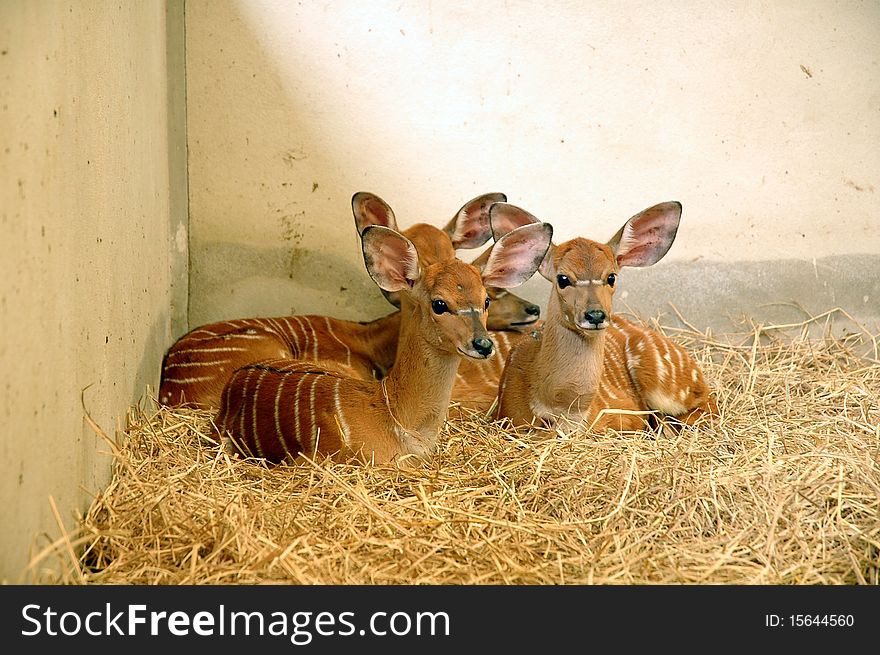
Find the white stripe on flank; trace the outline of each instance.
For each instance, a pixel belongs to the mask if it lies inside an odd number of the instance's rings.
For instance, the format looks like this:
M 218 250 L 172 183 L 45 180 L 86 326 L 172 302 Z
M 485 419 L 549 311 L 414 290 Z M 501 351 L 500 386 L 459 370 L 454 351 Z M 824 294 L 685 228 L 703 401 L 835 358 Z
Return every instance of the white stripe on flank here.
M 615 401 L 618 397 L 612 390 L 611 386 L 607 382 L 604 376 L 600 384 L 600 390 L 609 398 Z
M 285 331 L 284 326 L 280 323 L 279 319 L 272 318 L 270 319 L 266 319 L 270 326 L 271 331 L 275 334 L 282 337 Z
M 288 317 L 284 317 L 283 319 L 286 326 L 285 334 L 289 345 L 294 353 L 298 354 L 300 351 L 299 339 L 297 329 L 293 327 Z
M 336 336 L 331 327 L 330 318 L 325 316 L 325 320 L 327 327 L 328 332 L 331 337 L 344 347 L 346 351 L 347 363 L 350 368 L 351 366 L 351 351 L 347 344 L 342 341 Z
M 243 402 L 242 403 L 239 409 L 240 414 L 239 419 L 240 424 L 239 429 L 240 438 L 244 441 L 247 441 L 246 430 L 246 424 L 245 420 L 247 403 Z M 253 373 L 253 369 L 247 369 L 245 380 L 243 384 L 241 393 L 243 401 L 248 398 L 247 394 L 248 384 Z M 259 456 L 264 457 L 257 444 L 255 444 Z
M 351 449 L 351 443 L 349 435 L 350 431 L 349 425 L 345 419 L 342 409 L 340 400 L 339 389 L 340 383 L 342 382 L 341 378 L 337 378 L 334 388 L 334 402 L 337 415 L 340 424 L 342 440 L 349 449 Z
M 672 347 L 669 349 L 675 352 L 678 363 L 678 371 L 683 371 L 687 369 L 687 365 L 686 360 L 685 353 L 683 349 L 679 347 Z
M 253 393 L 252 414 L 252 418 L 253 440 L 258 452 L 262 453 L 263 451 L 257 423 L 257 407 L 259 390 L 268 371 L 263 369 L 257 382 Z
M 319 361 L 319 341 L 315 330 L 310 320 L 306 320 L 307 323 L 311 331 L 311 335 L 313 342 L 313 351 L 314 361 Z
M 280 417 L 280 403 L 283 387 L 288 377 L 287 375 L 281 375 L 280 379 L 275 397 L 274 408 L 274 413 L 276 432 L 276 437 L 282 448 L 285 454 L 293 463 L 296 459 L 289 450 L 283 432 Z
M 219 332 L 215 332 L 208 330 L 204 328 L 200 328 L 194 330 L 185 336 L 185 341 L 192 339 L 197 340 L 201 340 L 213 338 L 222 336 L 225 333 Z M 202 334 L 207 336 L 197 336 Z M 184 339 L 181 339 L 182 342 Z
M 613 364 L 616 372 L 624 372 L 626 369 L 620 357 L 620 353 L 618 348 L 614 347 L 614 344 L 609 344 L 609 347 L 606 347 L 605 351 L 605 355 L 609 361 Z
M 297 322 L 296 323 L 298 327 L 297 334 L 297 345 L 298 351 L 297 355 L 301 357 L 308 347 L 308 339 L 303 326 L 301 318 L 298 316 L 292 316 L 293 320 Z M 303 340 L 301 345 L 298 336 L 302 336 Z
M 658 376 L 658 382 L 661 382 L 669 377 L 669 372 L 663 362 L 658 345 L 658 343 L 654 342 L 651 344 L 655 346 L 654 350 L 654 354 Z
M 198 382 L 202 382 L 215 379 L 215 375 L 210 375 L 208 376 L 204 376 L 185 378 L 176 379 L 172 378 L 167 378 L 163 381 L 170 384 L 176 384 L 180 385 L 193 383 Z
M 636 379 L 634 365 L 632 362 L 633 358 L 638 358 L 633 353 L 630 347 L 630 334 L 626 333 L 624 344 L 624 355 L 626 363 L 626 367 L 633 379 Z
M 191 362 L 184 362 L 165 365 L 165 370 L 176 368 L 186 368 L 200 366 L 212 366 L 229 363 L 233 360 L 227 359 L 223 359 L 221 360 Z
M 298 382 L 293 396 L 294 402 L 294 423 L 297 443 L 299 443 L 302 451 L 304 452 L 308 452 L 308 442 L 303 438 L 300 423 L 300 404 L 301 406 L 300 394 L 301 388 L 304 382 L 309 376 L 308 374 L 300 373 Z
M 212 334 L 208 336 L 200 337 L 187 336 L 187 342 L 192 341 L 198 342 L 209 341 L 227 341 L 237 339 L 243 339 L 247 340 L 260 339 L 266 336 L 264 333 L 258 333 L 252 329 L 249 332 Z
M 313 381 L 310 393 L 310 410 L 311 426 L 315 431 L 316 438 L 314 450 L 317 451 L 317 440 L 320 428 L 317 423 L 315 408 L 315 402 L 316 388 L 318 381 L 322 376 L 318 375 L 313 375 Z M 312 431 L 310 428 L 309 435 L 311 438 Z
M 234 339 L 257 340 L 262 339 L 266 337 L 266 333 L 248 332 L 250 333 L 240 333 L 233 335 L 226 336 L 225 339 Z
M 229 346 L 227 347 L 201 348 L 195 348 L 176 351 L 178 355 L 186 353 L 199 353 L 222 352 L 245 352 L 249 350 L 249 348 Z

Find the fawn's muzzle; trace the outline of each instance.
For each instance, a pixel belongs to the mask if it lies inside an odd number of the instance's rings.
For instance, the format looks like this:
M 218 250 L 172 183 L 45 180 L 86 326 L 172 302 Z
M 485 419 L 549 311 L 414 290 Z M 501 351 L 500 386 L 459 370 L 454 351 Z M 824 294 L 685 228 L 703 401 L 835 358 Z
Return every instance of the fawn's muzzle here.
M 472 345 L 477 353 L 478 353 L 482 356 L 487 357 L 493 353 L 493 342 L 489 339 L 485 337 L 481 337 L 473 340 Z
M 601 325 L 605 322 L 607 317 L 605 312 L 602 310 L 596 309 L 585 311 L 584 317 L 587 323 L 595 327 L 599 327 Z

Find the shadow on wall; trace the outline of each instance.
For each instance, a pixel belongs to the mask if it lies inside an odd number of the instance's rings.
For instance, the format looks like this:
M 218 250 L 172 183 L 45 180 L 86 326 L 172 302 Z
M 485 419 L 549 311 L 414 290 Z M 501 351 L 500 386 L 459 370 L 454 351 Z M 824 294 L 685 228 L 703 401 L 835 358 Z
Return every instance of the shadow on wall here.
M 349 203 L 352 193 L 365 189 L 379 194 L 395 208 L 402 228 L 422 220 L 440 225 L 468 198 L 487 191 L 504 191 L 517 203 L 517 188 L 467 189 L 443 207 L 432 198 L 430 178 L 414 180 L 425 191 L 431 215 L 416 217 L 395 205 L 396 189 L 374 188 L 371 180 L 412 179 L 415 159 L 421 154 L 414 145 L 411 160 L 393 161 L 373 133 L 352 137 L 358 130 L 343 124 L 334 139 L 327 139 L 331 111 L 320 103 L 333 94 L 321 93 L 325 85 L 334 83 L 317 73 L 298 76 L 295 90 L 288 87 L 279 66 L 292 61 L 308 70 L 308 41 L 293 23 L 289 35 L 260 34 L 244 3 L 222 0 L 187 4 L 187 68 L 195 67 L 198 74 L 189 78 L 190 210 L 190 328 L 212 321 L 250 316 L 317 313 L 353 320 L 371 320 L 392 310 L 365 272 Z M 796 323 L 839 306 L 876 333 L 880 315 L 880 257 L 870 255 L 756 262 L 664 261 L 649 269 L 625 271 L 615 303 L 616 311 L 631 311 L 644 318 L 661 317 L 676 322 L 669 300 L 686 320 L 701 329 L 740 330 L 743 314 L 767 323 Z M 517 293 L 545 307 L 548 283 L 536 275 Z M 689 223 L 689 198 L 681 197 Z M 784 303 L 788 299 L 799 299 L 803 307 Z M 263 41 L 271 43 L 271 52 L 263 51 Z M 393 126 L 405 134 L 408 125 Z
M 238 243 L 209 241 L 201 243 L 191 254 L 191 267 L 207 273 L 199 285 L 200 303 L 204 312 L 221 308 L 223 315 L 209 320 L 315 313 L 316 306 L 322 308 L 320 313 L 347 320 L 371 320 L 394 311 L 394 307 L 386 301 L 366 272 L 361 258 L 357 264 L 321 249 L 308 249 L 299 245 L 261 248 Z M 209 321 L 202 321 L 190 324 L 194 327 Z M 332 304 L 334 309 L 326 310 L 327 304 Z M 352 235 L 356 237 L 352 220 Z
M 199 71 L 188 80 L 188 125 L 190 196 L 190 266 L 189 329 L 212 321 L 244 317 L 318 313 L 353 320 L 372 320 L 393 310 L 366 273 L 350 205 L 352 194 L 363 189 L 380 193 L 394 206 L 393 191 L 369 188 L 370 173 L 343 149 L 355 150 L 358 144 L 326 142 L 319 107 L 308 88 L 302 87 L 300 97 L 293 97 L 272 58 L 264 51 L 243 10 L 234 1 L 187 5 L 187 68 Z M 293 30 L 284 46 L 284 57 L 301 57 L 294 49 L 298 35 Z M 451 216 L 460 203 L 451 208 L 438 207 L 432 222 Z M 398 215 L 402 227 L 426 219 Z M 218 96 L 226 101 L 217 107 Z

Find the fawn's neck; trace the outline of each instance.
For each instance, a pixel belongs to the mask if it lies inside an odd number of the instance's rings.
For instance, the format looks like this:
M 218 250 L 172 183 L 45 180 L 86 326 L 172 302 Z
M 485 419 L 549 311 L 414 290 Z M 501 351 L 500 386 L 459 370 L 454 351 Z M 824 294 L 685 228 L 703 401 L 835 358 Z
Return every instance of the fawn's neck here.
M 455 377 L 461 356 L 441 350 L 424 338 L 421 328 L 422 322 L 430 320 L 419 306 L 407 299 L 402 299 L 401 319 L 396 360 L 388 375 L 380 382 L 380 389 L 405 452 L 428 455 L 436 445 L 439 432 L 445 420 Z
M 547 316 L 534 366 L 534 374 L 531 395 L 532 402 L 549 413 L 586 414 L 602 379 L 606 330 L 599 330 L 586 334 L 569 328 L 562 321 L 562 313 L 557 296 L 553 293 L 548 304 Z
M 388 315 L 372 321 L 358 324 L 359 329 L 357 333 L 364 352 L 378 367 L 383 375 L 391 368 L 395 361 L 398 348 L 398 343 L 401 321 L 401 311 L 395 311 Z

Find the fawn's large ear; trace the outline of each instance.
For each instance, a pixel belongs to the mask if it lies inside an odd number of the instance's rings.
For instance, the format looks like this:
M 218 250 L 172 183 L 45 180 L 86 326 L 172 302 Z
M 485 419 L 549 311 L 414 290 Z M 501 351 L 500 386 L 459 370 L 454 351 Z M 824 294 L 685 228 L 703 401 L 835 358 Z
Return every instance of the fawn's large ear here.
M 485 286 L 504 288 L 515 287 L 529 279 L 539 267 L 551 242 L 553 229 L 551 225 L 546 223 L 538 223 L 519 227 L 500 238 L 493 246 L 492 251 L 481 273 Z
M 630 218 L 607 244 L 615 254 L 619 266 L 643 267 L 653 265 L 667 253 L 675 238 L 682 213 L 682 206 L 677 200 L 654 205 Z
M 493 237 L 496 241 L 506 234 L 520 226 L 542 222 L 533 215 L 521 208 L 511 204 L 502 201 L 494 204 L 489 208 L 489 215 L 490 225 Z
M 496 202 L 502 202 L 506 200 L 506 195 L 502 193 L 491 193 L 479 196 L 464 204 L 456 214 L 443 229 L 449 237 L 455 249 L 467 249 L 476 248 L 487 242 L 492 235 L 489 221 L 489 207 Z
M 352 196 L 352 209 L 358 234 L 362 234 L 366 227 L 373 225 L 385 226 L 398 231 L 396 219 L 391 207 L 377 196 L 368 192 L 358 192 Z
M 490 207 L 490 224 L 494 238 L 497 241 L 509 232 L 523 226 L 542 223 L 536 217 L 523 209 L 514 205 L 499 201 Z M 555 274 L 551 273 L 553 244 L 550 243 L 545 256 L 538 269 L 542 276 L 552 280 Z
M 419 263 L 417 250 L 409 239 L 392 229 L 382 226 L 367 226 L 361 236 L 364 260 L 368 272 L 377 285 L 385 291 L 394 292 L 412 287 L 420 275 Z
M 541 276 L 550 281 L 555 283 L 556 273 L 556 269 L 553 260 L 553 256 L 555 249 L 555 245 L 551 243 L 548 248 L 546 253 L 538 269 Z

